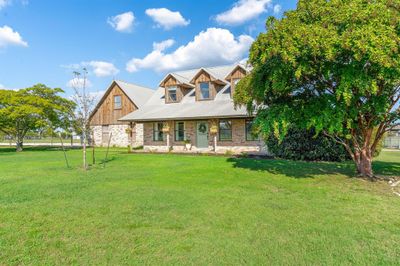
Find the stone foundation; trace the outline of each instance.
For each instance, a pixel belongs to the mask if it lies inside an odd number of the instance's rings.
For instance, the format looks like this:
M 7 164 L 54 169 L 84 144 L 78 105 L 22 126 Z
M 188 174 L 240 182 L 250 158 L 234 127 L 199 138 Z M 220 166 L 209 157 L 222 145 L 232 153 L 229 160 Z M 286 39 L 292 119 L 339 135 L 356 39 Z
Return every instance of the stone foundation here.
M 230 153 L 234 154 L 249 153 L 268 153 L 264 142 L 259 140 L 253 141 L 246 140 L 245 119 L 230 119 L 232 122 L 232 140 L 226 141 L 221 141 L 216 138 L 216 149 L 214 152 L 214 138 L 210 133 L 209 138 L 208 148 L 196 148 L 196 125 L 197 121 L 185 121 L 185 131 L 186 139 L 190 140 L 192 147 L 190 150 L 185 149 L 185 143 L 182 141 L 176 141 L 174 136 L 175 128 L 175 121 L 169 121 L 167 122 L 170 128 L 169 139 L 166 135 L 163 141 L 155 141 L 153 138 L 153 123 L 148 122 L 144 124 L 144 151 L 161 152 L 165 152 L 170 150 L 178 152 L 208 153 L 213 152 L 221 154 Z M 212 120 L 208 120 L 210 126 L 213 122 Z
M 190 149 L 186 149 L 184 145 L 172 146 L 170 151 L 167 146 L 163 146 L 145 145 L 144 147 L 144 151 L 149 152 L 171 152 L 202 153 L 210 153 L 225 154 L 229 153 L 231 154 L 254 153 L 269 154 L 267 148 L 263 146 L 233 146 L 217 147 L 216 152 L 211 145 L 207 148 L 198 148 L 194 146 Z
M 94 139 L 94 144 L 97 146 L 107 146 L 108 144 L 109 138 L 111 135 L 110 146 L 123 147 L 127 147 L 129 144 L 133 147 L 143 146 L 143 124 L 138 124 L 134 125 L 131 132 L 129 132 L 130 125 L 124 124 L 121 125 L 92 126 L 91 128 L 93 133 Z

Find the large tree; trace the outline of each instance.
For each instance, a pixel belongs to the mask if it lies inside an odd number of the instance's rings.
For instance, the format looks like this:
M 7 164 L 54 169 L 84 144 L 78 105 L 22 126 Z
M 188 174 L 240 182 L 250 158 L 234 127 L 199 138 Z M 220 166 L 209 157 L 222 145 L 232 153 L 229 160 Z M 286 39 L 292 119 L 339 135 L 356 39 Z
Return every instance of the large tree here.
M 58 95 L 64 91 L 58 88 L 52 89 L 40 83 L 29 88 L 16 91 L 10 90 L 0 90 L 0 131 L 8 135 L 16 137 L 16 147 L 17 151 L 22 151 L 23 147 L 23 140 L 27 132 L 40 129 L 44 127 L 50 127 L 54 129 L 59 128 L 63 128 L 69 123 L 69 119 L 74 108 L 75 103 Z
M 239 83 L 235 95 L 235 103 L 247 105 L 250 111 L 257 109 L 257 123 L 261 131 L 266 135 L 272 133 L 280 139 L 285 135 L 290 124 L 294 124 L 303 128 L 315 128 L 319 134 L 325 134 L 344 146 L 356 164 L 357 173 L 365 177 L 373 177 L 372 160 L 374 152 L 385 133 L 399 121 L 400 75 L 400 0 L 299 0 L 296 10 L 286 12 L 281 19 L 269 18 L 266 25 L 266 32 L 260 34 L 251 47 L 249 61 L 254 68 L 251 74 Z

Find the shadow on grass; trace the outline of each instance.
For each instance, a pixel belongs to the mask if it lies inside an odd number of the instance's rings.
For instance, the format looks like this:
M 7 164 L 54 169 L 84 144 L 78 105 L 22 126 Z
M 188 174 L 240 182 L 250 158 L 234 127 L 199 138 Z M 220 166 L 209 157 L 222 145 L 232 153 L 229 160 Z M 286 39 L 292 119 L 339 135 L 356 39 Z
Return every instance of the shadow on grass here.
M 233 164 L 233 167 L 247 169 L 254 171 L 265 171 L 274 174 L 279 174 L 294 178 L 311 178 L 322 175 L 336 175 L 338 174 L 350 177 L 355 177 L 355 168 L 353 162 L 334 163 L 332 162 L 311 162 L 268 159 L 233 158 L 232 158 L 228 158 L 227 161 Z M 400 163 L 376 161 L 373 166 L 376 174 L 381 175 L 400 175 Z
M 376 161 L 373 163 L 373 167 L 375 174 L 379 175 L 390 176 L 400 176 L 400 163 L 394 162 Z

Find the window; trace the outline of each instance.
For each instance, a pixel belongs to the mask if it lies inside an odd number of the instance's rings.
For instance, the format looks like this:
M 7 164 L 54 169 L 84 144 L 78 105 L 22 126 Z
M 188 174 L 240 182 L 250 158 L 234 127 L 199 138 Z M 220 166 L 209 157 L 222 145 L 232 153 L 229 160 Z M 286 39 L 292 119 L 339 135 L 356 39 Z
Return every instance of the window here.
M 222 141 L 228 141 L 232 140 L 232 122 L 229 120 L 220 120 L 219 123 L 219 140 Z
M 157 122 L 153 124 L 153 140 L 156 141 L 163 141 L 164 139 L 163 130 L 162 132 L 163 127 L 163 123 L 161 122 Z
M 114 109 L 121 109 L 122 107 L 122 100 L 121 96 L 114 96 Z
M 176 122 L 175 125 L 175 141 L 184 141 L 186 139 L 185 132 L 185 123 L 183 122 Z
M 241 79 L 233 79 L 233 84 L 235 88 L 236 86 L 239 82 Z
M 199 99 L 201 100 L 205 99 L 209 99 L 210 97 L 210 84 L 207 82 L 201 82 L 200 84 L 200 88 Z
M 254 124 L 252 120 L 247 120 L 245 123 L 246 139 L 246 141 L 254 141 L 259 140 L 259 136 L 258 138 L 257 134 L 254 134 L 253 129 L 253 124 Z
M 168 98 L 167 98 L 169 102 L 176 102 L 177 100 L 177 87 L 175 86 L 171 86 L 173 87 L 168 87 L 167 90 L 168 94 Z

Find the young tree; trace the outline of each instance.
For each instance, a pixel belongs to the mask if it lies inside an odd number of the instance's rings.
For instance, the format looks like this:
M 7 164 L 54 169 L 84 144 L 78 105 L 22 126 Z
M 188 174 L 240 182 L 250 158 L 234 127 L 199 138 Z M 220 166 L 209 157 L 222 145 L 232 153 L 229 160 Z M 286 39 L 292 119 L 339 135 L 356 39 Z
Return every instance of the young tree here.
M 260 34 L 251 47 L 249 61 L 254 68 L 251 74 L 239 83 L 236 91 L 235 102 L 247 106 L 249 110 L 258 109 L 256 122 L 264 134 L 274 133 L 279 139 L 286 134 L 290 123 L 303 128 L 316 128 L 318 134 L 325 134 L 344 146 L 351 156 L 356 166 L 357 172 L 364 177 L 373 177 L 372 160 L 374 152 L 385 133 L 398 123 L 400 116 L 399 106 L 400 92 L 400 0 L 299 0 L 296 10 L 287 12 L 282 19 L 271 18 L 267 19 L 267 31 Z
M 23 140 L 28 131 L 35 130 L 45 127 L 57 128 L 62 126 L 64 121 L 69 117 L 69 115 L 74 108 L 74 103 L 58 95 L 64 91 L 58 88 L 53 89 L 41 84 L 37 84 L 30 88 L 15 91 L 9 90 L 0 90 L 0 131 L 8 135 L 16 137 L 16 151 L 23 151 Z
M 87 141 L 91 136 L 90 131 L 90 115 L 94 107 L 95 107 L 96 97 L 92 94 L 87 91 L 88 81 L 87 76 L 88 72 L 84 67 L 82 73 L 74 71 L 74 78 L 72 81 L 72 87 L 74 91 L 72 98 L 75 103 L 77 108 L 74 113 L 74 121 L 73 125 L 76 129 L 77 132 L 81 133 L 82 138 L 83 152 L 83 167 L 86 171 L 87 167 Z

